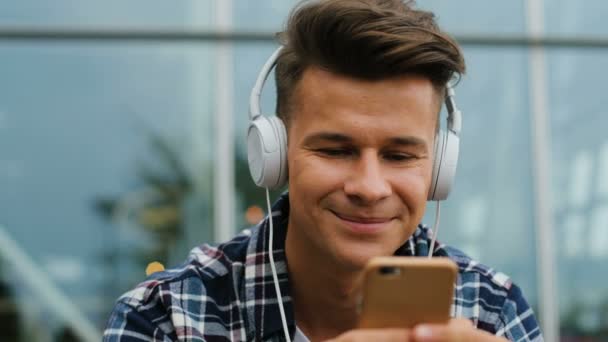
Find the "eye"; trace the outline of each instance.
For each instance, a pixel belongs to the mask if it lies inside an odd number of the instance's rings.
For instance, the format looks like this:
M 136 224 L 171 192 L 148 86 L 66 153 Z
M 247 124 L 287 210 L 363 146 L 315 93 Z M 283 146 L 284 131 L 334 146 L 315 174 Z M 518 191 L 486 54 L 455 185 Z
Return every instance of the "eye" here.
M 321 149 L 317 149 L 316 151 L 321 154 L 331 157 L 346 157 L 351 156 L 353 155 L 353 151 L 349 149 L 341 148 L 323 148 Z
M 385 159 L 391 161 L 398 162 L 402 162 L 412 160 L 417 158 L 416 156 L 409 154 L 400 152 L 397 152 L 393 153 L 386 153 L 384 156 Z

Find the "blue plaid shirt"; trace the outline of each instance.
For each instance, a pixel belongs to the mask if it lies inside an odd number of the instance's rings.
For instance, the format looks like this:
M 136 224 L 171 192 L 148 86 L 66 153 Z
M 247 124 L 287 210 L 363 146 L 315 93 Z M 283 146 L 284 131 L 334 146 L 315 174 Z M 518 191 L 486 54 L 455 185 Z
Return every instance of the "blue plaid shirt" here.
M 204 245 L 193 249 L 186 263 L 179 267 L 154 274 L 135 288 L 118 299 L 104 333 L 104 341 L 284 341 L 282 327 L 268 255 L 268 218 L 254 228 L 245 231 L 228 242 L 216 246 Z M 514 341 L 544 341 L 533 312 L 524 298 L 520 289 L 505 275 L 480 264 L 453 248 L 438 243 L 432 255 L 448 257 L 458 264 L 459 270 L 451 316 L 468 318 L 479 328 Z M 284 194 L 273 207 L 272 217 L 275 228 L 273 251 L 288 323 L 293 337 L 295 326 L 284 248 L 289 208 L 288 194 Z M 429 229 L 420 225 L 410 239 L 394 254 L 404 256 L 424 256 L 428 255 Z

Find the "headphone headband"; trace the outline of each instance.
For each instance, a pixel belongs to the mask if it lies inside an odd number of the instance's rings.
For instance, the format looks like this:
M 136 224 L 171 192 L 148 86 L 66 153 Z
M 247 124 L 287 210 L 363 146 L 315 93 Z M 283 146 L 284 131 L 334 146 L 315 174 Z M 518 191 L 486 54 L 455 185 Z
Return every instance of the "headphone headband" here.
M 249 119 L 253 120 L 262 114 L 261 107 L 261 97 L 264 86 L 272 70 L 276 64 L 279 54 L 283 50 L 283 46 L 279 46 L 268 59 L 265 63 L 260 72 L 250 94 L 249 107 Z M 457 107 L 455 101 L 455 92 L 449 81 L 446 85 L 446 95 L 444 101 L 448 114 L 447 122 L 449 131 L 453 132 L 456 136 L 460 135 L 462 124 L 462 113 Z
M 262 68 L 257 78 L 254 86 L 251 91 L 249 105 L 249 118 L 251 121 L 261 115 L 261 107 L 260 102 L 262 90 L 271 71 L 275 65 L 277 61 L 279 55 L 283 48 L 283 46 L 279 46 L 268 59 Z

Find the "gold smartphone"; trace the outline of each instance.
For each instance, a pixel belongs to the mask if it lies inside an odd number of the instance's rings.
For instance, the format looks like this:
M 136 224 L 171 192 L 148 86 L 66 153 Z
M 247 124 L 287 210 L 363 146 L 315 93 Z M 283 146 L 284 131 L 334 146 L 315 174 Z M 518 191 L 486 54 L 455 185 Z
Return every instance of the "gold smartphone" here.
M 366 267 L 362 289 L 363 293 L 359 321 L 359 328 L 410 328 L 420 323 L 446 323 L 450 318 L 450 311 L 453 300 L 454 286 L 458 269 L 456 264 L 447 258 L 397 257 L 378 257 L 371 260 Z

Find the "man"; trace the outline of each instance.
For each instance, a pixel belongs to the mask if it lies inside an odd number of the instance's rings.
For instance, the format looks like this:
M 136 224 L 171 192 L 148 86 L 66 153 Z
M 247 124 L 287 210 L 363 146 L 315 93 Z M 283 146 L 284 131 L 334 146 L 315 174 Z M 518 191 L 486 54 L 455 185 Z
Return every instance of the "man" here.
M 432 255 L 452 258 L 459 266 L 451 323 L 443 325 L 422 324 L 411 329 L 357 330 L 357 311 L 358 287 L 365 264 L 374 256 L 425 256 L 429 250 L 430 232 L 421 222 L 430 188 L 440 108 L 448 80 L 464 71 L 463 57 L 455 42 L 437 27 L 432 14 L 416 10 L 399 0 L 323 0 L 305 2 L 293 12 L 281 37 L 283 47 L 276 66 L 278 100 L 277 112 L 287 130 L 288 191 L 274 205 L 271 217 L 230 241 L 215 247 L 205 245 L 194 249 L 187 263 L 178 268 L 158 273 L 119 299 L 104 335 L 104 341 L 176 340 L 209 341 L 285 341 L 281 315 L 268 254 L 270 223 L 274 224 L 273 253 L 289 337 L 298 341 L 504 341 L 543 341 L 537 322 L 521 292 L 507 277 L 473 261 L 457 250 L 438 244 Z

